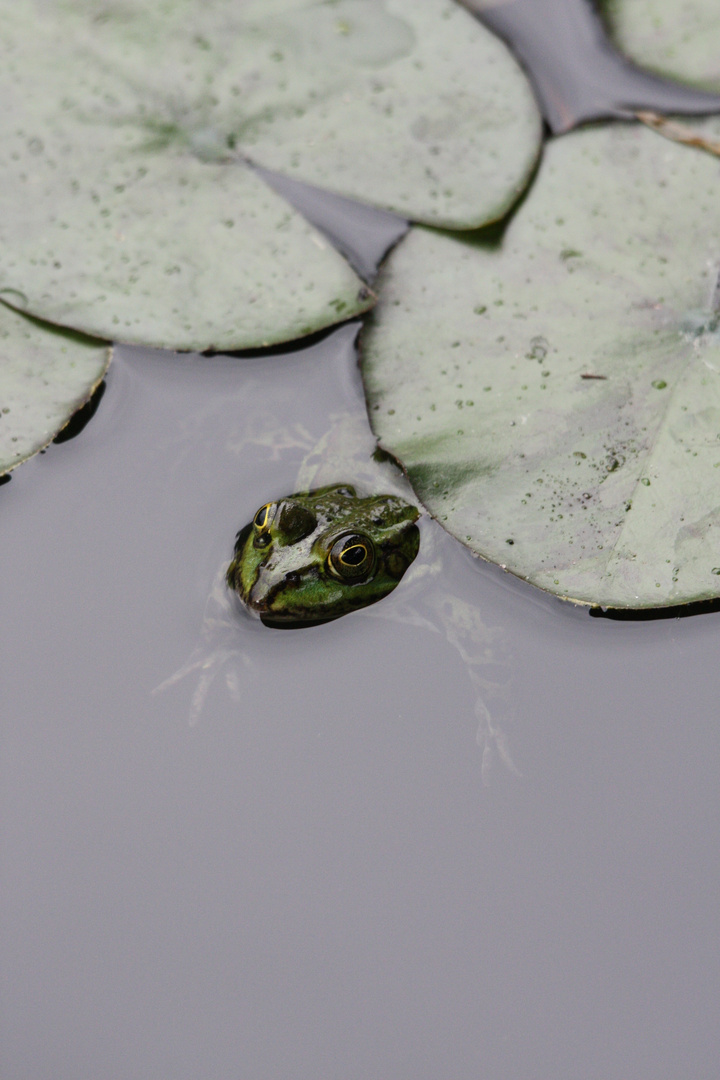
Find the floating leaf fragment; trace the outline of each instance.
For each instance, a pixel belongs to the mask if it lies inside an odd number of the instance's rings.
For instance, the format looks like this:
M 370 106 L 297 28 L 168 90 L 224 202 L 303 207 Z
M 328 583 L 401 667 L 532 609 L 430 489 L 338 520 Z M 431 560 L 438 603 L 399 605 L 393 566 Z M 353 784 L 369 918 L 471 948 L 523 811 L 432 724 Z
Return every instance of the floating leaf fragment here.
M 676 142 L 702 150 L 720 158 L 720 139 L 709 137 L 688 124 L 673 120 L 653 112 L 642 111 L 635 114 L 637 119 L 664 137 Z

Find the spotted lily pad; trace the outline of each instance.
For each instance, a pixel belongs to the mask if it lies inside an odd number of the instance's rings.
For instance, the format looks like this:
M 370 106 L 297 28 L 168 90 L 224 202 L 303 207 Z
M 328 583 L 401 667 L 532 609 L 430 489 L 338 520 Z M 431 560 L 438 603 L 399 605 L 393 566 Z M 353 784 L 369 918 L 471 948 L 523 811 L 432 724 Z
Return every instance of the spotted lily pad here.
M 24 316 L 0 302 L 0 474 L 4 474 L 46 446 L 67 423 L 76 410 L 87 402 L 104 376 L 110 360 L 108 343 L 84 337 L 74 332 L 51 327 L 33 318 Z
M 416 228 L 388 260 L 381 281 L 381 301 L 363 338 L 363 370 L 372 424 L 383 445 L 400 458 L 419 497 L 448 530 L 482 556 L 560 597 L 613 608 L 650 608 L 720 597 L 720 162 L 706 154 L 664 140 L 645 128 L 627 125 L 579 131 L 550 143 L 533 189 L 506 226 L 459 237 Z
M 720 7 L 716 0 L 601 0 L 601 7 L 616 42 L 627 55 L 651 70 L 709 90 L 720 91 Z
M 450 0 L 246 0 L 169 0 L 162 4 L 116 0 L 0 0 L 0 168 L 0 297 L 48 320 L 116 340 L 184 349 L 230 349 L 275 343 L 305 334 L 368 309 L 373 297 L 329 243 L 266 184 L 252 163 L 421 220 L 461 228 L 496 219 L 514 202 L 529 177 L 539 148 L 540 124 L 529 86 L 505 46 Z

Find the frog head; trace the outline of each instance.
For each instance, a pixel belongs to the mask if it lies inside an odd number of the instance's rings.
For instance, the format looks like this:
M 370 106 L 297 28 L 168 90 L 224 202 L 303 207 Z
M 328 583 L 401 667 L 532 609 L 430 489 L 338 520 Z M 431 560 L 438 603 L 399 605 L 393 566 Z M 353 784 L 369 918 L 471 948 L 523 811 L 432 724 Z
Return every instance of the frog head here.
M 378 601 L 394 589 L 419 550 L 418 509 L 395 495 L 359 496 L 352 485 L 335 485 L 298 493 L 261 506 L 252 521 L 237 534 L 233 559 L 227 571 L 227 583 L 249 610 L 271 626 L 300 626 L 325 622 Z

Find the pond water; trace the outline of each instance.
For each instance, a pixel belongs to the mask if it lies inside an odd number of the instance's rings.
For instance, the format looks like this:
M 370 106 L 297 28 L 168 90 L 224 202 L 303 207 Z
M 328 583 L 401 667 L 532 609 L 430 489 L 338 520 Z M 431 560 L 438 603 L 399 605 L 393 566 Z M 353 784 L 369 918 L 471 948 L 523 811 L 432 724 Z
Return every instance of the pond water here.
M 720 765 L 718 613 L 635 623 L 595 619 L 481 563 L 428 522 L 423 536 L 437 545 L 443 573 L 399 590 L 376 607 L 318 628 L 278 631 L 244 620 L 202 637 L 207 600 L 239 528 L 266 499 L 292 491 L 305 454 L 340 415 L 364 415 L 350 326 L 306 346 L 268 356 L 198 357 L 119 347 L 98 412 L 81 434 L 24 465 L 0 491 L 2 642 L 0 797 L 2 891 L 0 1065 L 2 1080 L 276 1080 L 438 1080 L 664 1080 L 717 1078 L 720 982 L 717 836 Z M 460 600 L 473 619 L 469 637 L 433 619 L 426 602 L 432 592 Z M 353 224 L 359 266 L 403 227 L 386 219 L 373 233 L 361 219 Z

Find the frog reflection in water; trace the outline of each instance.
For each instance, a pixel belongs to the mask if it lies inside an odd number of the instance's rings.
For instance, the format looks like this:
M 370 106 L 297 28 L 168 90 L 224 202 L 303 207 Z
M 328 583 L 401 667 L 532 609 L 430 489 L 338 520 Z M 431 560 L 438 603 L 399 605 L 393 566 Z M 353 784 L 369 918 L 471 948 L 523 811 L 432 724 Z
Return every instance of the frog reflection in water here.
M 294 495 L 263 505 L 237 536 L 233 557 L 225 579 L 250 611 L 270 626 L 301 626 L 326 622 L 382 599 L 394 589 L 419 552 L 418 509 L 397 495 L 361 497 L 351 485 L 333 485 Z

